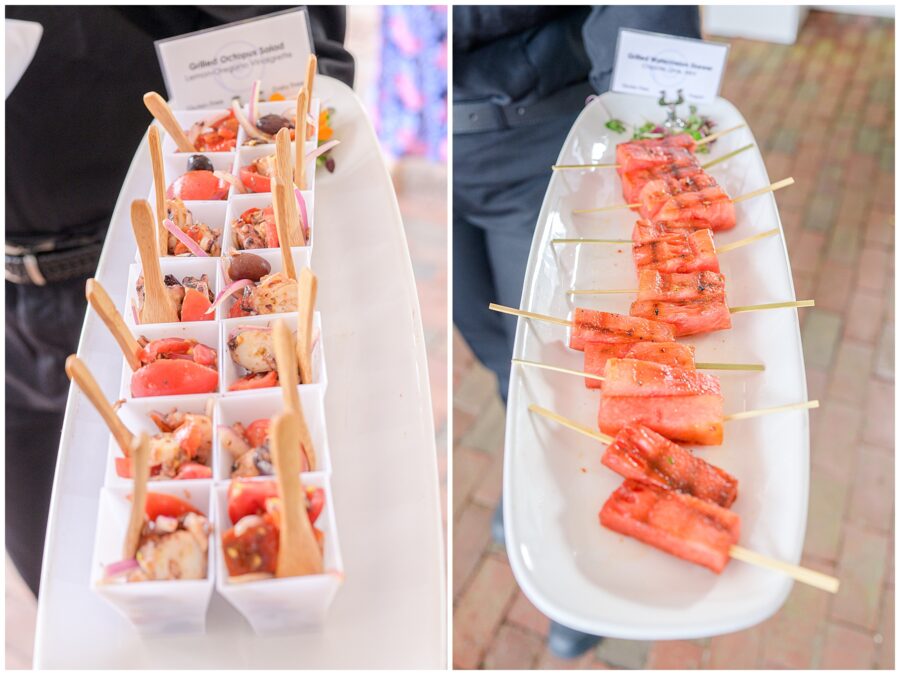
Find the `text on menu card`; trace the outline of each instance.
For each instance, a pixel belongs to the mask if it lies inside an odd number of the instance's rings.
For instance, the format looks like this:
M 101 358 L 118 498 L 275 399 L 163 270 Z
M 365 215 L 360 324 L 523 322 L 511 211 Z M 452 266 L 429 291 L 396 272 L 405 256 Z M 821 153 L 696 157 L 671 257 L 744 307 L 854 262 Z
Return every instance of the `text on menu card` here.
M 185 109 L 198 109 L 230 106 L 233 97 L 237 96 L 246 103 L 254 81 L 261 80 L 260 99 L 265 100 L 277 92 L 289 98 L 298 91 L 305 78 L 308 57 L 314 50 L 306 8 L 298 8 L 158 41 L 156 47 L 170 100 L 174 107 Z
M 680 90 L 688 103 L 709 103 L 715 100 L 718 93 L 729 48 L 727 44 L 627 29 L 621 29 L 619 33 L 614 67 L 610 89 L 615 92 L 659 97 L 664 91 L 667 100 L 675 100 Z

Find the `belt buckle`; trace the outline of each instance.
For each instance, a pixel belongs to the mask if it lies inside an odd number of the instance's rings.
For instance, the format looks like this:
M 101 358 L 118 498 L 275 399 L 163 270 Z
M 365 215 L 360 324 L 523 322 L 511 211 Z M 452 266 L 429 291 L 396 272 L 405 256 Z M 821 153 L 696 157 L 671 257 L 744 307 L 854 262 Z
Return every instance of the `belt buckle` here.
M 24 275 L 10 269 L 9 266 L 5 266 L 5 279 L 16 284 L 23 284 L 30 283 L 37 286 L 45 286 L 47 281 L 40 269 L 39 264 L 35 256 L 30 253 L 20 257 L 25 273 Z

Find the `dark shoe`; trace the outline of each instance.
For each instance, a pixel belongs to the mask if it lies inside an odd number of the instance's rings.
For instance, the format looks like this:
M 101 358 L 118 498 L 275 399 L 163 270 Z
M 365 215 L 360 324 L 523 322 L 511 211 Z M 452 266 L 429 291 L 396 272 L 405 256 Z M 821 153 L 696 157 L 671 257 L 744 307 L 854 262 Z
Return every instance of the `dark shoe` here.
M 598 644 L 603 638 L 583 633 L 551 621 L 548 639 L 548 647 L 553 655 L 562 659 L 574 659 L 584 654 Z
M 503 503 L 501 499 L 494 511 L 491 522 L 491 534 L 494 542 L 505 547 L 505 536 L 503 516 Z

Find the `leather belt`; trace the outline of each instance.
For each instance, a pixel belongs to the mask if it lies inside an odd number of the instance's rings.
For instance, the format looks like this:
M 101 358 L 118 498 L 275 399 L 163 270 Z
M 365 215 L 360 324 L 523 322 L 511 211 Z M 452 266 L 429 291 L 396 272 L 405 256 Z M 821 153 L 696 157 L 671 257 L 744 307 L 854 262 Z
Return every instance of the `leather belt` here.
M 49 241 L 27 246 L 23 246 L 7 243 L 5 249 L 5 279 L 14 284 L 40 286 L 90 276 L 96 270 L 103 244 L 98 238 L 80 238 L 60 243 Z
M 453 134 L 479 133 L 539 124 L 566 114 L 575 114 L 583 108 L 587 97 L 595 93 L 589 82 L 584 82 L 563 89 L 545 98 L 530 104 L 520 103 L 505 105 L 500 105 L 487 101 L 475 102 L 453 103 Z

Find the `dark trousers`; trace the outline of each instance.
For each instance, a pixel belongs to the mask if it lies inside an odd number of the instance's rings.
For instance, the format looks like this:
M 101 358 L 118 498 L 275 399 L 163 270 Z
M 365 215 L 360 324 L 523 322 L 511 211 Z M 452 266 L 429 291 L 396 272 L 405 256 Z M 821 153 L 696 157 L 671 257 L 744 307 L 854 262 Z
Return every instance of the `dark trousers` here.
M 17 569 L 36 596 L 38 591 L 47 517 L 68 388 L 64 367 L 66 357 L 76 351 L 85 311 L 84 278 L 42 287 L 6 284 L 6 382 L 5 431 L 6 453 L 6 549 Z

